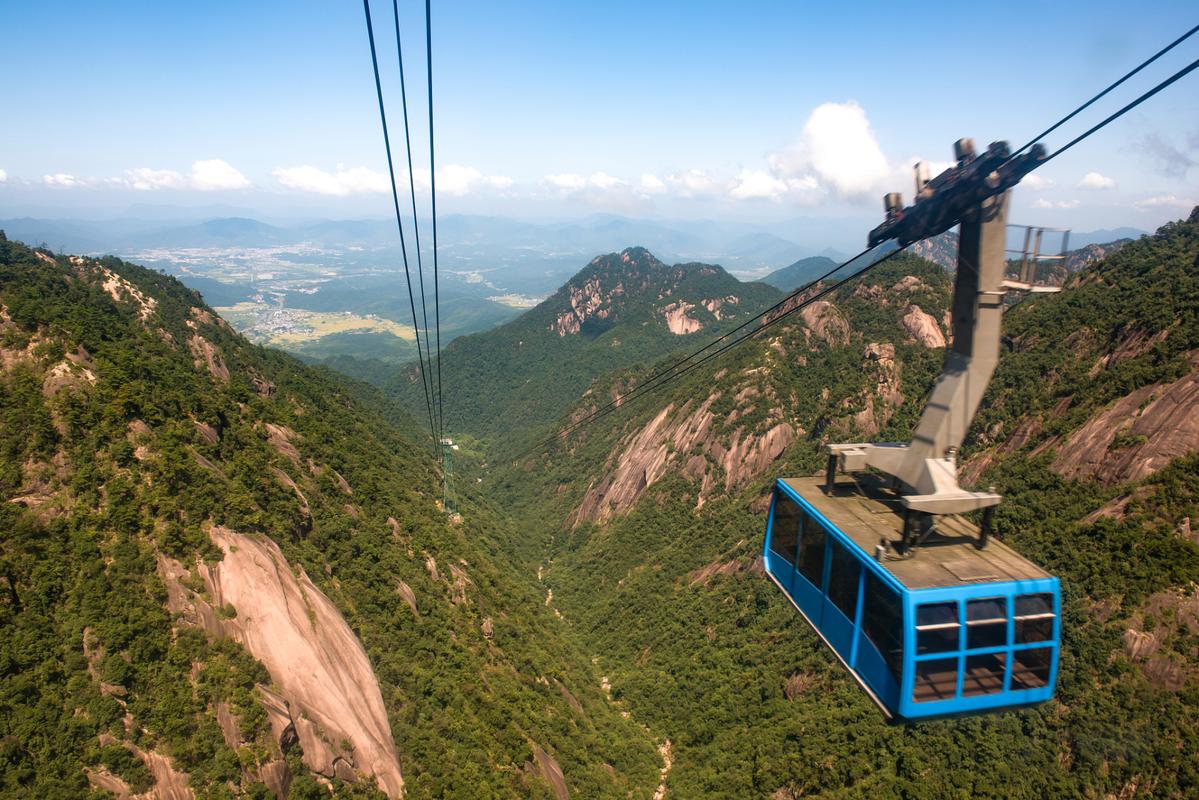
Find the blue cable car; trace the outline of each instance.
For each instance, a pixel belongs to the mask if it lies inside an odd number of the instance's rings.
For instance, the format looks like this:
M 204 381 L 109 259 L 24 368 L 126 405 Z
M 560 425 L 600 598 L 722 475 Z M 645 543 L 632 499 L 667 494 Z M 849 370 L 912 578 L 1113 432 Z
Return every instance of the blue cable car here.
M 1051 699 L 1056 681 L 1060 627 L 1060 582 L 997 540 L 979 550 L 979 529 L 960 517 L 944 515 L 919 548 L 904 554 L 879 546 L 882 539 L 894 540 L 903 525 L 895 492 L 874 476 L 864 476 L 855 483 L 840 483 L 828 494 L 818 478 L 781 479 L 776 482 L 766 531 L 765 562 L 767 573 L 889 718 L 910 720 L 1021 706 Z
M 972 140 L 962 138 L 955 146 L 956 164 L 929 182 L 917 164 L 915 204 L 904 208 L 897 192 L 885 196 L 886 220 L 869 234 L 872 248 L 893 239 L 902 247 L 960 224 L 958 257 L 951 313 L 951 339 L 943 367 L 910 442 L 830 444 L 825 478 L 780 479 L 775 484 L 765 535 L 764 556 L 767 573 L 888 716 L 906 720 L 981 712 L 1042 702 L 1052 698 L 1057 676 L 1060 630 L 1060 581 L 990 536 L 994 509 L 1001 499 L 994 491 L 969 491 L 958 484 L 957 454 L 998 362 L 1001 319 L 1008 291 L 1029 289 L 1005 280 L 1006 215 L 1011 188 L 1045 157 L 1040 144 L 1015 157 L 1001 141 L 976 156 Z M 961 515 L 981 511 L 981 528 Z

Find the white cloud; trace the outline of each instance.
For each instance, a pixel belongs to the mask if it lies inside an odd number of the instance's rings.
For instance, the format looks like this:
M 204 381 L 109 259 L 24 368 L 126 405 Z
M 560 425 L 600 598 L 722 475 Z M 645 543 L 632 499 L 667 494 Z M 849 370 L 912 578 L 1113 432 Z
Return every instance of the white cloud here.
M 60 188 L 76 188 L 84 185 L 84 181 L 71 174 L 61 173 L 43 175 L 42 183 L 48 186 Z
M 769 164 L 776 176 L 783 178 L 812 178 L 842 197 L 859 197 L 879 190 L 892 173 L 892 169 L 877 142 L 864 110 L 855 102 L 825 103 L 813 110 L 796 141 L 784 150 L 771 154 Z
M 179 172 L 171 170 L 159 170 L 144 167 L 125 170 L 125 179 L 115 181 L 135 190 L 144 191 L 168 188 L 172 189 L 183 188 L 187 181 Z
M 932 160 L 916 156 L 912 156 L 894 164 L 892 171 L 886 178 L 875 187 L 880 192 L 887 190 L 893 191 L 898 190 L 904 195 L 905 201 L 910 200 L 909 192 L 914 193 L 915 187 L 914 183 L 915 167 L 919 164 L 923 165 L 930 180 L 938 176 L 947 169 L 955 166 L 955 162 Z
M 456 196 L 466 195 L 480 187 L 486 187 L 501 191 L 511 188 L 515 182 L 508 176 L 486 176 L 474 167 L 457 164 L 449 164 L 437 169 L 437 187 L 439 192 Z M 418 188 L 427 188 L 428 170 L 416 170 Z
M 0 183 L 3 183 L 7 181 L 7 173 L 4 169 L 0 169 Z
M 655 175 L 649 173 L 645 173 L 641 175 L 638 186 L 639 192 L 645 195 L 652 195 L 661 194 L 666 191 L 666 185 Z
M 384 193 L 390 191 L 388 175 L 365 167 L 347 168 L 339 164 L 334 173 L 308 165 L 276 168 L 272 174 L 283 187 L 295 190 L 337 196 L 364 193 Z M 437 171 L 437 186 L 439 193 L 456 196 L 464 195 L 482 186 L 502 191 L 511 188 L 513 180 L 506 176 L 485 176 L 473 167 L 457 164 L 448 164 Z M 430 188 L 430 174 L 428 169 L 413 169 L 413 175 L 416 191 L 427 192 Z M 401 193 L 406 193 L 407 173 L 397 175 Z
M 1033 191 L 1045 191 L 1054 188 L 1056 185 L 1055 181 L 1043 177 L 1034 173 L 1026 175 L 1021 181 L 1020 185 Z
M 222 159 L 194 161 L 190 174 L 185 175 L 174 170 L 145 167 L 126 169 L 122 177 L 105 179 L 104 183 L 114 186 L 141 191 L 152 191 L 164 189 L 181 190 L 185 189 L 208 190 L 235 189 L 248 187 L 251 183 L 240 172 Z
M 668 180 L 676 189 L 680 195 L 685 198 L 701 197 L 718 193 L 721 188 L 720 184 L 709 175 L 706 171 L 693 168 L 669 176 Z
M 1078 200 L 1073 200 L 1051 201 L 1041 198 L 1032 203 L 1032 207 L 1036 209 L 1071 209 L 1078 208 L 1080 204 Z
M 456 164 L 450 164 L 439 169 L 437 175 L 438 191 L 445 194 L 455 196 L 463 196 L 470 192 L 472 187 L 483 181 L 483 174 L 473 167 Z
M 1076 185 L 1076 188 L 1091 190 L 1099 190 L 1114 189 L 1117 183 L 1111 178 L 1103 175 L 1097 172 L 1092 171 L 1083 176 Z
M 185 189 L 212 190 L 246 188 L 251 185 L 248 179 L 224 160 L 215 159 L 194 161 L 190 175 L 184 175 L 176 171 L 143 167 L 127 169 L 121 177 L 83 179 L 68 173 L 43 174 L 41 181 L 44 185 L 59 188 L 73 188 L 102 185 L 141 191 L 164 189 Z
M 602 190 L 606 190 L 625 185 L 625 182 L 606 173 L 600 171 L 592 174 L 587 180 L 588 185 Z
M 777 202 L 783 199 L 789 189 L 788 183 L 764 171 L 758 170 L 743 169 L 735 180 L 733 185 L 729 192 L 730 196 L 736 199 L 767 199 Z
M 586 184 L 586 179 L 581 175 L 574 173 L 563 173 L 559 174 L 548 174 L 544 176 L 543 181 L 548 186 L 564 191 L 577 191 L 583 188 Z
M 302 191 L 339 196 L 365 192 L 385 192 L 389 189 L 387 176 L 364 167 L 346 168 L 339 164 L 335 172 L 331 173 L 309 165 L 300 165 L 292 167 L 281 167 L 274 170 L 272 174 L 280 184 L 288 188 Z
M 227 190 L 247 188 L 251 185 L 249 180 L 239 171 L 223 160 L 219 159 L 198 160 L 193 163 L 190 179 L 191 187 L 200 190 Z
M 577 173 L 546 174 L 543 179 L 544 184 L 565 193 L 571 193 L 586 190 L 597 190 L 601 193 L 628 188 L 628 183 L 622 180 L 602 171 L 598 171 L 586 177 Z
M 1140 208 L 1169 207 L 1185 209 L 1190 209 L 1199 204 L 1194 199 L 1186 198 L 1180 198 L 1171 194 L 1162 194 L 1143 199 L 1134 203 L 1135 207 Z

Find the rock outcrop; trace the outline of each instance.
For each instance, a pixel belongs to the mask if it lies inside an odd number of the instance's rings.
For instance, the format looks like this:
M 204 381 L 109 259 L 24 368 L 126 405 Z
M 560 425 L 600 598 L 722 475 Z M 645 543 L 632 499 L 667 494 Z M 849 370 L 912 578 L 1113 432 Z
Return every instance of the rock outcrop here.
M 680 300 L 662 307 L 660 312 L 666 321 L 668 329 L 672 334 L 683 335 L 697 332 L 703 328 L 703 323 L 689 316 L 687 312 L 695 308 L 693 304 Z
M 830 345 L 839 346 L 848 343 L 849 337 L 849 326 L 844 317 L 837 308 L 827 301 L 820 300 L 811 303 L 803 308 L 799 313 L 805 324 L 815 336 Z
M 567 298 L 570 308 L 557 316 L 550 329 L 560 337 L 579 333 L 583 324 L 591 319 L 606 319 L 612 310 L 605 307 L 607 300 L 598 277 L 593 277 L 579 286 L 570 286 L 567 290 Z M 623 286 L 618 284 L 612 289 L 611 294 L 623 294 Z
M 1156 384 L 1143 387 L 1125 396 L 1094 416 L 1059 445 L 1053 467 L 1058 473 L 1070 478 L 1091 478 L 1107 484 L 1144 478 L 1166 466 L 1173 459 L 1199 450 L 1199 350 L 1190 355 L 1191 373 L 1168 385 Z
M 124 780 L 104 769 L 85 771 L 91 786 L 110 792 L 119 800 L 195 800 L 195 795 L 190 787 L 188 774 L 175 768 L 168 757 L 154 751 L 146 751 L 131 742 L 119 740 L 107 733 L 102 733 L 99 738 L 100 744 L 106 746 L 119 744 L 143 762 L 153 778 L 153 784 L 145 793 L 135 794 Z
M 726 316 L 731 316 L 731 314 L 725 310 L 725 306 L 737 306 L 740 302 L 740 298 L 735 295 L 729 295 L 724 297 L 719 297 L 707 299 L 702 302 L 703 307 L 707 309 L 718 320 L 722 320 Z
M 138 317 L 143 323 L 153 314 L 157 306 L 157 299 L 149 297 L 126 279 L 104 267 L 96 267 L 103 276 L 102 287 L 115 301 L 132 303 L 138 308 Z M 73 260 L 76 266 L 83 266 L 86 262 Z
M 270 423 L 265 423 L 265 428 L 269 444 L 280 454 L 298 466 L 300 465 L 300 454 L 293 441 L 299 438 L 296 432 L 287 427 Z
M 195 360 L 196 368 L 206 368 L 212 376 L 223 382 L 227 382 L 230 377 L 230 373 L 218 348 L 208 340 L 198 334 L 193 334 L 188 341 L 188 347 Z
M 935 318 L 922 310 L 919 306 L 913 304 L 908 307 L 901 321 L 904 328 L 913 339 L 926 347 L 933 348 L 942 348 L 946 346 L 946 339 Z
M 812 336 L 834 346 L 844 345 L 848 342 L 850 330 L 847 320 L 837 307 L 825 300 L 810 300 L 822 288 L 818 285 L 802 293 L 789 297 L 782 305 L 766 314 L 761 324 L 767 325 L 799 308 L 799 315 L 805 326 L 805 336 L 810 343 Z
M 642 428 L 627 439 L 601 480 L 591 485 L 571 517 L 573 525 L 587 520 L 602 523 L 632 507 L 646 490 L 670 470 L 681 467 L 685 474 L 701 481 L 697 505 L 702 505 L 719 487 L 727 491 L 743 485 L 769 467 L 796 438 L 795 428 L 787 422 L 769 418 L 762 427 L 748 430 L 738 427 L 724 437 L 715 435 L 717 419 L 711 408 L 721 394 L 714 393 L 696 407 L 689 402 L 676 412 L 673 404 L 666 407 Z M 737 396 L 742 402 L 757 390 L 744 391 Z
M 893 415 L 895 409 L 903 403 L 904 398 L 901 390 L 900 369 L 895 357 L 895 346 L 890 343 L 871 343 L 866 346 L 864 353 L 864 368 L 875 372 L 875 385 L 866 393 L 863 408 L 852 416 L 853 427 L 862 438 L 869 438 L 877 434 Z
M 176 562 L 161 557 L 159 568 L 168 589 L 168 606 L 214 635 L 234 638 L 265 666 L 278 693 L 261 688 L 263 703 L 281 751 L 298 741 L 306 766 L 321 774 L 352 781 L 369 775 L 391 799 L 403 795 L 403 778 L 379 684 L 363 647 L 329 598 L 314 585 L 303 569 L 289 564 L 276 544 L 267 538 L 244 535 L 213 525 L 209 537 L 225 553 L 221 563 L 197 566 L 212 602 L 187 589 L 183 581 L 188 571 Z M 229 620 L 215 611 L 228 605 L 237 613 Z
M 564 774 L 556 759 L 538 745 L 534 743 L 532 747 L 536 767 L 542 778 L 551 786 L 556 800 L 567 800 L 570 794 L 565 780 Z
M 916 242 L 909 247 L 909 252 L 913 255 L 930 261 L 952 272 L 956 267 L 958 244 L 958 235 L 956 231 L 947 231 L 936 236 Z

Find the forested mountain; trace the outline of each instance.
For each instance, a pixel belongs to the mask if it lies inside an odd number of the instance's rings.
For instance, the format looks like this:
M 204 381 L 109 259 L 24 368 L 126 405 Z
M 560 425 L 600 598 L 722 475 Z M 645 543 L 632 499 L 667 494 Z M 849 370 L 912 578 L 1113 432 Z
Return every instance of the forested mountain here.
M 564 413 L 595 377 L 615 369 L 697 346 L 723 331 L 735 327 L 783 295 L 765 284 L 740 282 L 718 266 L 702 264 L 665 265 L 644 248 L 633 248 L 596 258 L 553 295 L 517 319 L 488 332 L 460 338 L 447 346 L 443 360 L 444 395 L 454 400 L 446 404 L 447 428 L 479 437 L 507 436 L 517 432 L 527 435 Z M 412 366 L 387 388 L 413 409 L 421 407 L 422 386 L 418 371 Z
M 814 256 L 801 259 L 785 267 L 768 274 L 762 281 L 788 293 L 810 282 L 819 278 L 831 270 L 839 263 L 830 258 L 823 256 Z
M 815 472 L 823 442 L 907 439 L 942 361 L 951 280 L 942 268 L 910 256 L 894 259 L 755 341 L 554 445 L 517 461 L 492 452 L 491 467 L 463 462 L 464 480 L 479 477 L 488 496 L 517 516 L 517 536 L 504 544 L 513 558 L 537 572 L 579 643 L 595 655 L 622 703 L 673 748 L 668 790 L 675 797 L 1094 797 L 1192 797 L 1199 785 L 1199 510 L 1199 212 L 1077 274 L 1062 294 L 1026 300 L 1007 311 L 1001 364 L 964 453 L 967 482 L 1003 493 L 995 524 L 1008 543 L 1062 578 L 1064 599 L 1061 673 L 1056 700 L 1036 708 L 972 718 L 891 727 L 761 571 L 759 560 L 768 488 L 774 477 Z M 576 418 L 652 370 L 645 365 L 601 378 L 559 424 Z
M 499 550 L 516 533 L 484 502 L 465 495 L 450 520 L 440 509 L 439 472 L 404 415 L 370 390 L 244 341 L 179 281 L 119 260 L 64 257 L 9 241 L 0 233 L 0 704 L 0 796 L 17 798 L 146 797 L 450 797 L 650 797 L 658 786 L 660 762 L 651 732 L 623 716 L 601 688 L 602 676 L 544 601 L 534 575 Z

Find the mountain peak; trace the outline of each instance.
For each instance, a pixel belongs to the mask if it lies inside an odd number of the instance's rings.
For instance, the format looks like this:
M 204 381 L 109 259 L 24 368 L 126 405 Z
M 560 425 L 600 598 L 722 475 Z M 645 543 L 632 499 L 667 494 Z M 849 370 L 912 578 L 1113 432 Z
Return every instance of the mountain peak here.
M 613 267 L 621 265 L 637 268 L 652 269 L 666 267 L 664 263 L 655 257 L 646 247 L 640 246 L 626 247 L 619 252 L 598 255 L 589 262 L 589 267 L 604 266 Z
M 738 305 L 741 284 L 719 266 L 695 263 L 668 265 L 658 259 L 646 248 L 638 246 L 596 257 L 560 289 L 546 304 L 553 315 L 546 327 L 560 337 L 578 334 L 594 339 L 619 323 L 639 321 L 645 323 L 657 316 L 674 335 L 693 333 L 705 327 L 704 321 L 688 315 L 692 309 L 705 308 L 717 320 L 722 318 L 721 308 Z M 727 308 L 723 316 L 729 316 Z

